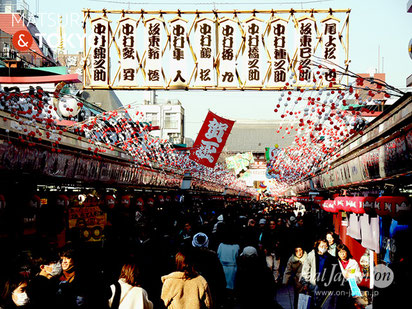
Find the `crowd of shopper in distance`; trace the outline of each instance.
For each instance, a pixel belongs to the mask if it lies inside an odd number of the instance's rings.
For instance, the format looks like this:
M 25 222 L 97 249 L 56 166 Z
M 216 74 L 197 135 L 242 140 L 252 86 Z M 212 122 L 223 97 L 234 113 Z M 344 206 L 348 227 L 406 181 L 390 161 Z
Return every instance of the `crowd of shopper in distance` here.
M 296 215 L 292 210 L 272 203 L 250 202 L 225 203 L 194 201 L 187 199 L 182 203 L 176 203 L 160 208 L 141 208 L 139 216 L 121 213 L 121 210 L 107 210 L 110 224 L 105 231 L 105 241 L 96 243 L 84 243 L 68 232 L 68 242 L 63 248 L 54 248 L 50 243 L 50 239 L 32 239 L 30 243 L 19 240 L 7 242 L 7 253 L 1 257 L 2 289 L 0 308 L 68 309 L 79 308 L 118 308 L 123 309 L 180 308 L 185 309 L 208 308 L 278 308 L 276 301 L 276 291 L 285 286 L 292 286 L 294 293 L 294 308 L 297 308 L 299 292 L 313 295 L 313 308 L 321 308 L 327 302 L 331 308 L 354 308 L 356 303 L 345 280 L 350 277 L 361 280 L 359 267 L 346 246 L 342 245 L 331 230 L 332 224 L 331 218 L 320 216 L 319 211 Z M 335 276 L 334 272 L 339 272 L 343 279 L 329 281 Z M 341 291 L 345 293 L 317 293 L 321 291 L 333 292 Z

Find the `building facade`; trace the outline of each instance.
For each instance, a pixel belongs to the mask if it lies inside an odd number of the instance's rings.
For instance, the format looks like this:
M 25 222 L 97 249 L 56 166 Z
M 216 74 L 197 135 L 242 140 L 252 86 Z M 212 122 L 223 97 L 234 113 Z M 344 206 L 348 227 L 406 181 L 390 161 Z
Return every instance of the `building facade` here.
M 179 100 L 168 100 L 164 102 L 154 102 L 151 100 L 145 100 L 144 103 L 135 107 L 136 111 L 132 117 L 136 117 L 134 120 L 149 122 L 154 128 L 151 134 L 161 139 L 165 139 L 174 144 L 185 144 L 184 133 L 184 109 Z

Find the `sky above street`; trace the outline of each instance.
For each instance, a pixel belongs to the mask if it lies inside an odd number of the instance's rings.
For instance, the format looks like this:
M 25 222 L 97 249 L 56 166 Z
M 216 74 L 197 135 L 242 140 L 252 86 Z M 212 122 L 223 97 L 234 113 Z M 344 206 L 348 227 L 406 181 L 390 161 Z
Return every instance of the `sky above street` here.
M 369 73 L 378 72 L 378 49 L 380 54 L 379 61 L 379 72 L 386 73 L 386 81 L 395 87 L 402 88 L 406 87 L 406 78 L 412 74 L 412 60 L 408 54 L 408 43 L 412 37 L 412 13 L 406 13 L 407 0 L 390 1 L 386 0 L 361 0 L 303 1 L 253 1 L 230 0 L 212 2 L 206 1 L 175 0 L 172 4 L 165 1 L 126 1 L 119 0 L 109 1 L 73 0 L 66 2 L 51 0 L 39 0 L 39 6 L 37 24 L 40 31 L 48 35 L 56 34 L 58 30 L 58 20 L 61 15 L 65 33 L 82 34 L 81 21 L 83 17 L 82 9 L 87 8 L 93 9 L 170 10 L 209 10 L 214 9 L 227 10 L 300 9 L 351 9 L 349 28 L 349 47 L 350 71 L 358 73 Z M 158 98 L 162 100 L 177 99 L 181 101 L 185 109 L 186 125 L 186 136 L 195 138 L 209 109 L 220 116 L 234 120 L 249 119 L 262 120 L 279 119 L 279 115 L 273 112 L 279 93 L 275 92 L 239 91 L 234 92 L 212 91 L 157 91 Z M 133 102 L 142 102 L 145 96 L 144 91 L 118 91 L 117 94 L 124 104 L 129 104 Z M 83 50 L 83 43 L 80 39 L 77 45 L 76 40 L 66 48 L 68 53 L 77 53 Z M 32 12 L 36 11 L 35 0 L 26 0 Z

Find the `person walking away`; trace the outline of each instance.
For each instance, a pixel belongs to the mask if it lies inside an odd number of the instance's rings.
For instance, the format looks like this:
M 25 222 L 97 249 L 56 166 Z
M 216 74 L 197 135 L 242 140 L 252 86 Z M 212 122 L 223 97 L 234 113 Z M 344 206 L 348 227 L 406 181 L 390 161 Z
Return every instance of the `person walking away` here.
M 208 249 L 209 240 L 206 234 L 200 232 L 195 234 L 192 241 L 192 250 L 194 267 L 199 274 L 205 278 L 208 283 L 210 290 L 214 306 L 214 308 L 221 308 L 224 304 L 226 288 L 226 280 L 222 265 L 218 257 L 216 252 Z
M 112 296 L 109 300 L 109 307 L 113 309 L 153 309 L 153 304 L 148 298 L 147 292 L 140 286 L 139 277 L 139 270 L 136 264 L 130 263 L 126 263 L 122 267 L 118 282 L 110 286 L 112 292 Z
M 225 236 L 223 242 L 219 246 L 217 252 L 218 257 L 222 265 L 225 274 L 227 295 L 229 299 L 233 298 L 234 285 L 237 269 L 237 259 L 239 254 L 240 246 L 233 241 L 234 235 L 227 229 L 225 232 Z
M 267 267 L 264 259 L 259 258 L 256 248 L 247 245 L 243 250 L 239 257 L 238 270 L 235 283 L 235 293 L 239 301 L 240 308 L 243 309 L 257 308 L 262 309 L 277 308 L 275 305 L 275 283 L 271 272 Z
M 175 255 L 176 271 L 169 274 L 161 278 L 163 285 L 161 295 L 161 299 L 163 300 L 165 308 L 176 309 L 193 309 L 212 308 L 212 300 L 208 284 L 204 277 L 198 274 L 194 268 L 192 257 L 186 252 L 180 251 Z

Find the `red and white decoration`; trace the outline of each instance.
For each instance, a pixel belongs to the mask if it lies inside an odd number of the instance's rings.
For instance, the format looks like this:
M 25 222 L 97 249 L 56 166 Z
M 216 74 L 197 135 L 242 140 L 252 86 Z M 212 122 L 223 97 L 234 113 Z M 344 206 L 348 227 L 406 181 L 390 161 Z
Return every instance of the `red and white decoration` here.
M 205 166 L 212 168 L 214 167 L 226 142 L 226 141 L 235 122 L 221 117 L 209 111 L 208 115 L 207 115 L 202 127 L 192 148 L 189 158 L 194 161 Z

